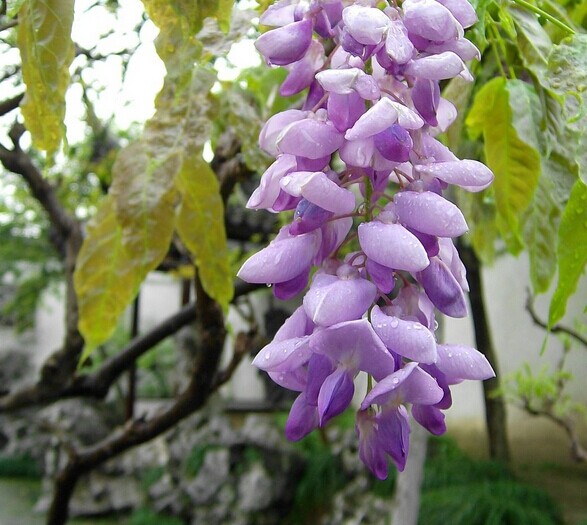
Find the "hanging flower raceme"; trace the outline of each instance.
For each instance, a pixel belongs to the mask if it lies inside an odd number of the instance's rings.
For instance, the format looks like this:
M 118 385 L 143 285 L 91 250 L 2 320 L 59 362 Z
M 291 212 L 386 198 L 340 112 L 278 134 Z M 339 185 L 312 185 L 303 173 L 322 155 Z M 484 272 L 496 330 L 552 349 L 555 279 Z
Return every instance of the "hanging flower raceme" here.
M 291 299 L 307 288 L 302 304 L 252 362 L 280 385 L 300 393 L 291 408 L 285 431 L 289 439 L 298 440 L 348 408 L 355 393 L 355 377 L 367 374 L 369 389 L 359 407 L 356 426 L 361 460 L 379 479 L 387 477 L 389 459 L 402 471 L 409 451 L 409 408 L 415 421 L 437 435 L 445 431 L 443 410 L 451 406 L 450 386 L 466 379 L 481 380 L 494 376 L 492 368 L 482 354 L 466 346 L 437 344 L 435 310 L 454 317 L 467 316 L 465 269 L 452 241 L 469 229 L 460 210 L 442 195 L 451 183 L 471 192 L 482 191 L 494 179 L 490 169 L 475 160 L 460 160 L 434 136 L 447 129 L 457 116 L 455 106 L 441 97 L 439 82 L 458 76 L 468 81 L 472 78 L 465 62 L 479 56 L 477 48 L 464 37 L 464 29 L 476 22 L 475 12 L 467 0 L 404 0 L 401 7 L 378 8 L 374 2 L 349 3 L 338 0 L 278 0 L 261 16 L 261 24 L 273 27 L 257 40 L 256 47 L 270 66 L 285 66 L 289 73 L 279 92 L 286 97 L 308 89 L 302 109 L 289 109 L 269 118 L 259 137 L 260 147 L 275 158 L 248 202 L 248 208 L 293 212 L 293 219 L 268 246 L 247 260 L 238 275 L 250 283 L 268 283 L 278 299 Z M 309 282 L 312 267 L 319 268 Z

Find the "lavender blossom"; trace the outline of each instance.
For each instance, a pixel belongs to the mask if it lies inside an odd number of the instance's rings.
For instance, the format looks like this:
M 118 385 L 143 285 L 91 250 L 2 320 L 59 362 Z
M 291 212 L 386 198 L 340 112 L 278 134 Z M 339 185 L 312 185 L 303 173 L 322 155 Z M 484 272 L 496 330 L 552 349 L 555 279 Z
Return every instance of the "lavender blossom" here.
M 472 80 L 466 61 L 480 57 L 477 48 L 465 38 L 464 30 L 476 22 L 475 12 L 467 0 L 404 0 L 400 7 L 379 8 L 364 2 L 278 0 L 261 17 L 261 23 L 273 28 L 258 38 L 256 46 L 269 65 L 286 67 L 288 75 L 279 92 L 286 97 L 307 90 L 305 101 L 296 109 L 289 109 L 269 118 L 259 135 L 259 146 L 276 160 L 263 175 L 247 206 L 274 212 L 293 210 L 293 218 L 267 247 L 248 258 L 237 275 L 248 282 L 271 284 L 275 297 L 288 300 L 306 290 L 301 305 L 252 362 L 280 385 L 299 393 L 290 410 L 284 433 L 296 441 L 349 408 L 355 391 L 354 379 L 361 374 L 369 376 L 369 389 L 356 415 L 360 459 L 380 480 L 387 476 L 389 459 L 402 471 L 409 452 L 409 409 L 415 421 L 437 436 L 446 430 L 444 411 L 452 405 L 450 386 L 465 380 L 481 380 L 494 376 L 490 365 L 480 353 L 466 346 L 441 344 L 436 340 L 436 312 L 455 317 L 467 316 L 465 269 L 452 240 L 468 231 L 462 212 L 442 194 L 451 183 L 474 193 L 491 185 L 493 173 L 476 160 L 460 160 L 434 136 L 448 128 L 457 117 L 456 108 L 441 96 L 440 82 L 457 76 Z M 348 244 L 358 237 L 358 251 L 349 253 Z

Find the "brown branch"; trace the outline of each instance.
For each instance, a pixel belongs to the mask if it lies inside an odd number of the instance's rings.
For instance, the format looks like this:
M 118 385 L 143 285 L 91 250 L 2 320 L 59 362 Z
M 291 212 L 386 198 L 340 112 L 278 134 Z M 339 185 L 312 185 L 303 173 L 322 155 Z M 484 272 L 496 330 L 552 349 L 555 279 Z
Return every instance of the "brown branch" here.
M 20 103 L 24 97 L 24 93 L 15 96 L 9 99 L 3 100 L 5 101 L 0 102 L 0 116 L 6 115 L 8 113 L 19 107 Z
M 587 450 L 581 444 L 581 440 L 575 427 L 572 421 L 569 419 L 558 416 L 550 409 L 538 409 L 530 405 L 529 400 L 523 399 L 522 408 L 528 413 L 534 416 L 541 416 L 550 420 L 565 431 L 571 443 L 571 453 L 576 462 L 587 462 Z
M 144 443 L 168 430 L 180 421 L 202 407 L 213 391 L 213 379 L 217 370 L 226 334 L 221 308 L 203 290 L 198 279 L 197 284 L 196 321 L 200 342 L 200 352 L 189 384 L 186 389 L 169 408 L 148 420 L 133 420 L 115 434 L 92 446 L 81 449 L 71 455 L 65 467 L 59 473 L 55 482 L 54 498 L 50 507 L 47 520 L 47 525 L 62 525 L 67 521 L 69 501 L 79 478 L 85 473 L 121 453 L 137 445 Z
M 9 134 L 14 146 L 12 150 L 0 145 L 0 161 L 6 169 L 21 176 L 28 185 L 32 195 L 38 201 L 45 211 L 54 227 L 64 239 L 71 235 L 74 230 L 79 229 L 77 221 L 67 213 L 58 198 L 54 188 L 43 176 L 41 172 L 33 162 L 28 154 L 20 148 L 19 141 L 26 128 L 20 124 L 15 122 Z
M 576 331 L 558 323 L 549 329 L 547 323 L 540 319 L 534 308 L 533 298 L 528 290 L 528 295 L 526 303 L 526 309 L 530 315 L 534 323 L 544 329 L 552 333 L 563 333 L 573 338 L 587 348 L 587 338 L 583 336 Z
M 14 19 L 9 21 L 4 24 L 0 25 L 0 32 L 2 32 L 8 29 L 10 29 L 17 26 L 18 24 L 18 20 Z
M 507 435 L 507 427 L 506 406 L 503 396 L 494 394 L 499 388 L 500 383 L 497 356 L 491 335 L 488 314 L 485 304 L 481 271 L 481 264 L 472 247 L 459 239 L 457 246 L 462 260 L 465 266 L 470 287 L 469 299 L 471 307 L 477 349 L 484 354 L 496 373 L 495 377 L 482 381 L 485 407 L 485 415 L 489 445 L 490 458 L 507 463 L 510 459 L 510 453 Z
M 61 399 L 76 397 L 83 397 L 102 398 L 106 396 L 113 383 L 136 362 L 136 360 L 166 338 L 174 334 L 183 327 L 194 321 L 196 312 L 195 303 L 190 303 L 146 333 L 133 339 L 122 349 L 103 363 L 99 369 L 89 374 L 74 375 L 70 380 L 54 387 L 42 381 L 12 393 L 6 390 L 4 397 L 0 397 L 0 413 L 12 411 L 38 404 L 48 404 Z M 235 286 L 235 299 L 262 287 L 261 286 L 238 281 Z M 54 362 L 59 361 L 55 357 Z

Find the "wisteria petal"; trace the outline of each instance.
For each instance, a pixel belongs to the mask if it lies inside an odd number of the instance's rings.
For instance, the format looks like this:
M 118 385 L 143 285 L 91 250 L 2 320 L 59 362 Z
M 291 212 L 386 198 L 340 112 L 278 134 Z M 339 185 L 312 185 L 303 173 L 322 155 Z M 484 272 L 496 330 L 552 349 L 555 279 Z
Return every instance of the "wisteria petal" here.
M 468 226 L 462 213 L 457 206 L 434 192 L 426 191 L 422 192 L 408 191 L 397 192 L 394 198 L 395 208 L 399 221 L 406 226 L 410 227 L 427 234 L 442 237 L 456 237 L 462 235 L 468 231 Z
M 279 93 L 283 96 L 291 96 L 298 93 L 304 89 L 308 88 L 314 80 L 314 74 L 324 65 L 325 61 L 324 49 L 322 45 L 316 41 L 312 41 L 307 53 L 303 58 L 289 67 L 289 73 L 287 77 L 280 87 Z
M 305 119 L 293 123 L 283 130 L 278 137 L 276 142 L 278 150 L 282 153 L 288 153 L 294 155 L 302 156 L 312 159 L 318 159 L 330 154 L 337 150 L 342 144 L 344 139 L 342 134 L 338 132 L 332 124 L 312 119 Z
M 274 283 L 272 290 L 275 297 L 280 300 L 286 301 L 292 299 L 305 289 L 308 283 L 310 271 L 309 267 L 297 276 L 287 281 Z
M 436 0 L 441 4 L 445 6 L 465 29 L 475 24 L 478 19 L 475 10 L 468 0 Z
M 312 22 L 309 18 L 299 22 L 295 22 L 269 31 L 261 35 L 255 42 L 255 46 L 260 53 L 266 58 L 268 62 L 274 65 L 285 65 L 290 64 L 299 60 L 303 57 L 311 43 L 312 39 Z
M 374 330 L 388 348 L 398 354 L 418 362 L 427 363 L 432 363 L 436 361 L 437 357 L 436 342 L 434 336 L 430 330 L 420 323 L 415 321 L 398 319 L 398 317 L 387 315 L 381 311 L 380 307 L 375 305 L 371 312 L 371 320 Z
M 367 310 L 376 297 L 377 291 L 374 284 L 360 277 L 353 279 L 340 279 L 336 276 L 324 274 L 317 274 L 303 300 L 303 305 L 308 316 L 314 323 L 320 326 L 328 326 L 345 321 L 359 319 Z
M 339 151 L 339 154 L 342 160 L 348 165 L 358 167 L 370 167 L 375 151 L 375 145 L 373 136 L 368 138 L 349 141 L 345 141 Z
M 427 405 L 413 405 L 412 410 L 412 414 L 415 420 L 428 431 L 434 435 L 443 435 L 446 431 L 445 417 L 441 410 L 433 406 Z
M 462 39 L 446 41 L 440 44 L 434 44 L 427 46 L 426 51 L 432 54 L 441 53 L 447 51 L 455 52 L 462 60 L 466 62 L 473 59 L 480 60 L 481 54 L 478 48 L 473 43 L 463 37 Z
M 357 93 L 353 92 L 347 95 L 340 95 L 333 93 L 329 94 L 327 105 L 328 117 L 338 131 L 343 132 L 351 128 L 365 111 L 365 103 Z
M 389 18 L 380 9 L 357 5 L 352 5 L 345 8 L 342 13 L 343 22 L 350 35 L 358 42 L 364 45 L 376 45 L 380 43 L 385 33 L 390 22 Z
M 292 405 L 285 427 L 285 436 L 291 441 L 298 441 L 307 435 L 319 426 L 318 410 L 316 406 L 309 405 L 303 392 L 297 398 Z
M 380 414 L 379 421 L 379 428 L 380 440 L 385 450 L 391 457 L 399 471 L 404 471 L 409 449 L 409 438 L 410 430 L 408 414 L 406 408 L 401 404 L 397 409 L 387 410 Z
M 451 239 L 439 239 L 439 255 L 441 259 L 449 268 L 451 272 L 463 290 L 467 292 L 469 291 L 469 287 L 466 276 L 466 268 L 462 261 L 454 244 Z
M 306 372 L 304 368 L 292 370 L 291 372 L 267 372 L 268 376 L 278 385 L 289 390 L 300 392 L 302 392 L 306 385 Z
M 299 306 L 285 321 L 283 324 L 275 334 L 273 341 L 284 341 L 291 338 L 302 337 L 311 333 L 313 329 L 313 324 L 306 314 L 302 306 Z
M 378 151 L 388 160 L 399 162 L 405 162 L 409 160 L 411 151 L 413 147 L 413 142 L 411 137 L 407 130 L 398 124 L 395 124 L 374 136 L 374 143 Z
M 436 0 L 405 0 L 402 5 L 404 15 L 403 22 L 411 35 L 415 35 L 428 40 L 439 42 L 463 37 L 464 31 L 461 25 L 449 9 Z
M 436 115 L 440 98 L 440 89 L 437 81 L 421 78 L 417 78 L 412 91 L 412 99 L 416 109 L 427 123 L 432 126 L 436 126 L 438 123 Z
M 466 299 L 462 289 L 458 282 L 452 274 L 449 268 L 437 256 L 430 259 L 429 266 L 416 274 L 416 278 L 423 286 L 427 295 L 438 310 L 447 315 L 454 318 L 466 317 L 468 312 Z
M 310 202 L 326 210 L 339 214 L 346 214 L 352 212 L 355 207 L 355 195 L 350 191 L 341 187 L 335 182 L 329 179 L 325 173 L 321 172 L 297 172 L 282 178 L 280 184 L 282 189 L 293 196 L 302 196 Z
M 392 60 L 398 64 L 405 64 L 411 59 L 415 51 L 414 47 L 408 36 L 408 33 L 402 21 L 398 20 L 390 21 L 387 33 L 385 47 L 387 54 Z
M 377 419 L 375 415 L 367 410 L 362 410 L 357 413 L 356 424 L 356 431 L 358 435 L 359 443 L 359 456 L 361 460 L 371 471 L 378 479 L 383 480 L 387 478 L 388 474 L 388 463 L 385 452 L 380 442 Z
M 404 367 L 379 381 L 366 396 L 361 405 L 361 409 L 363 410 L 374 404 L 382 406 L 388 405 L 395 406 L 399 403 L 408 402 L 408 403 L 432 405 L 437 403 L 443 398 L 444 393 L 433 377 L 420 368 L 416 362 L 411 362 L 404 365 Z
M 259 144 L 262 149 L 272 156 L 277 157 L 279 154 L 276 144 L 277 139 L 282 130 L 292 123 L 306 118 L 309 112 L 292 109 L 277 114 L 269 118 L 261 130 L 259 137 Z
M 251 364 L 264 371 L 283 372 L 288 372 L 307 363 L 312 355 L 309 345 L 309 336 L 305 336 L 279 341 L 273 341 L 264 347 L 257 355 Z
M 475 349 L 465 345 L 449 344 L 444 345 L 438 345 L 438 351 L 439 357 L 436 365 L 440 371 L 444 373 L 447 378 L 449 384 L 463 380 L 482 380 L 495 377 L 495 373 L 484 355 Z
M 399 224 L 387 224 L 377 221 L 360 224 L 358 229 L 359 241 L 362 249 L 368 257 L 378 263 L 393 269 L 411 271 L 420 271 L 427 267 L 429 263 L 428 257 L 424 248 L 415 236 L 404 227 Z
M 325 379 L 318 396 L 318 411 L 320 426 L 322 426 L 334 417 L 338 415 L 348 408 L 352 399 L 354 392 L 354 384 L 352 375 L 345 369 L 339 368 Z
M 267 8 L 260 18 L 260 23 L 267 26 L 280 27 L 287 25 L 296 21 L 295 18 L 295 11 L 297 7 L 297 3 L 292 3 L 292 0 L 279 0 Z
M 279 182 L 286 174 L 296 169 L 297 165 L 295 157 L 291 155 L 281 155 L 264 173 L 261 178 L 259 186 L 253 192 L 247 203 L 247 207 L 251 209 L 271 209 L 278 197 L 281 189 Z
M 385 294 L 390 294 L 395 285 L 395 278 L 391 269 L 376 262 L 371 259 L 367 259 L 366 265 L 366 269 L 371 279 L 375 284 L 379 290 Z
M 310 345 L 311 349 L 319 354 L 326 355 L 338 362 L 343 363 L 346 368 L 357 373 L 360 369 L 370 374 L 378 381 L 393 373 L 395 369 L 395 361 L 374 331 L 367 319 L 344 322 L 316 332 L 311 336 Z
M 424 174 L 435 177 L 447 183 L 457 185 L 468 191 L 475 192 L 479 192 L 486 188 L 492 183 L 494 176 L 490 169 L 480 162 L 473 160 L 466 159 L 464 160 L 456 160 L 445 162 L 437 162 L 433 164 L 421 165 L 416 165 L 416 171 L 420 174 Z
M 321 236 L 318 229 L 316 231 L 297 236 L 288 237 L 273 241 L 265 248 L 255 254 L 246 261 L 236 275 L 248 283 L 276 283 L 288 281 L 305 271 L 311 266 L 313 258 L 320 246 Z
M 352 128 L 347 131 L 344 138 L 347 140 L 363 139 L 374 135 L 386 129 L 397 122 L 399 115 L 398 111 L 393 102 L 387 98 L 382 98 L 364 113 L 357 121 Z
M 413 60 L 406 65 L 405 73 L 417 77 L 433 80 L 444 80 L 454 78 L 463 72 L 468 71 L 466 66 L 462 59 L 452 51 L 447 51 L 439 54 L 427 56 Z

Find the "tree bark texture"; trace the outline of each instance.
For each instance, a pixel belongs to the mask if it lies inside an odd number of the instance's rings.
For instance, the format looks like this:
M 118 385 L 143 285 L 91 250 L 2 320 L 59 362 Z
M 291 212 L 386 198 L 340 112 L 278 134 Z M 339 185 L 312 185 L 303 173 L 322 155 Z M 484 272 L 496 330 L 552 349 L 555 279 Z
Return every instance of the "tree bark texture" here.
M 494 393 L 500 386 L 500 377 L 496 353 L 491 335 L 488 316 L 483 294 L 483 288 L 481 272 L 481 263 L 472 247 L 463 243 L 459 243 L 459 252 L 466 268 L 470 291 L 469 296 L 472 312 L 477 350 L 484 354 L 495 372 L 496 376 L 483 382 L 483 388 L 485 408 L 485 414 L 489 447 L 489 455 L 491 459 L 508 463 L 511 457 L 507 435 L 507 422 L 506 405 L 503 396 L 498 396 Z

